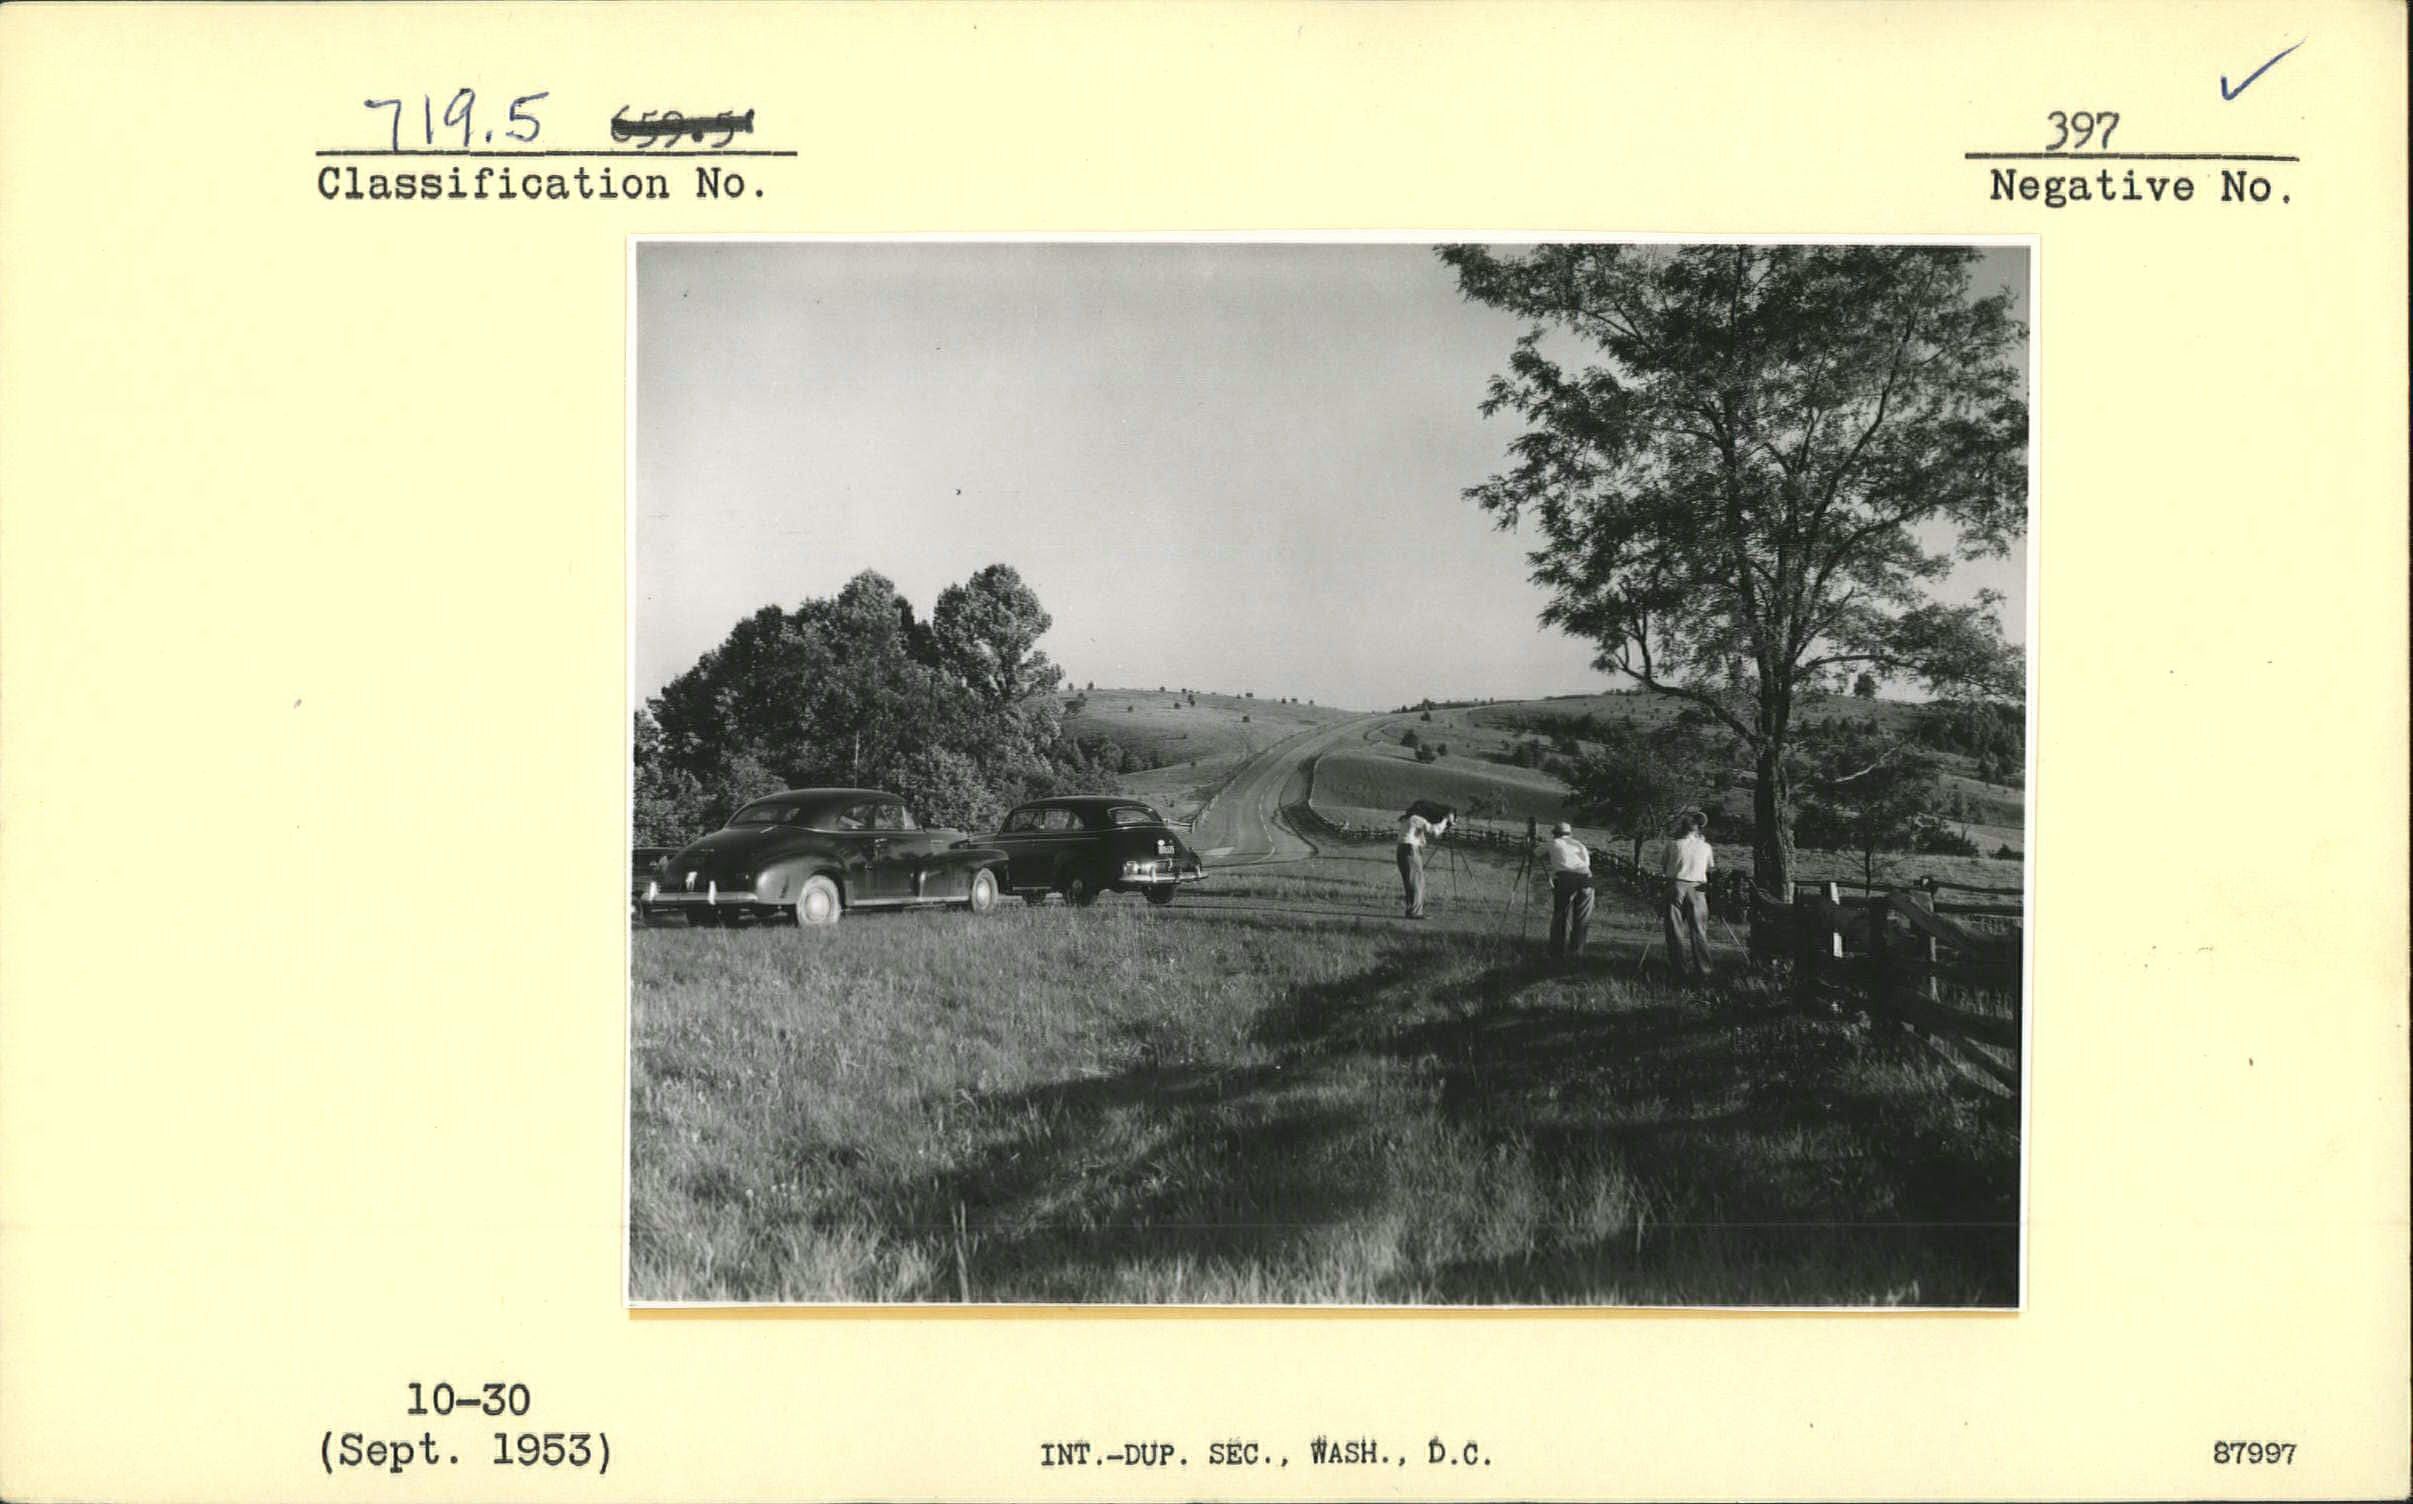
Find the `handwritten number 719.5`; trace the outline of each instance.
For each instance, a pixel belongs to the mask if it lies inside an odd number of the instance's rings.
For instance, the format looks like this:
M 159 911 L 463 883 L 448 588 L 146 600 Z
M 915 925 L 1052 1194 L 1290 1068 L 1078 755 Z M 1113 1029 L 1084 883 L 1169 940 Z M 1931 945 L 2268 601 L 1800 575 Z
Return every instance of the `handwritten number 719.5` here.
M 447 133 L 445 145 L 451 147 L 450 130 L 458 128 L 460 149 L 469 149 L 477 139 L 491 144 L 496 132 L 488 129 L 482 138 L 477 137 L 474 116 L 476 97 L 474 89 L 463 87 L 456 92 L 443 113 L 441 122 Z M 536 141 L 542 126 L 533 112 L 525 108 L 549 96 L 549 90 L 516 97 L 510 106 L 501 132 L 505 139 L 523 144 Z M 371 99 L 363 102 L 366 109 L 391 109 L 389 150 L 398 153 L 404 150 L 400 143 L 405 101 L 398 99 Z M 422 95 L 422 140 L 416 144 L 431 148 L 437 147 L 437 120 L 432 95 Z
M 2121 120 L 2119 113 L 2111 111 L 2055 111 L 2048 114 L 2048 120 L 2058 131 L 2057 138 L 2044 149 L 2049 152 L 2085 150 L 2091 144 L 2095 150 L 2108 150 L 2111 136 Z

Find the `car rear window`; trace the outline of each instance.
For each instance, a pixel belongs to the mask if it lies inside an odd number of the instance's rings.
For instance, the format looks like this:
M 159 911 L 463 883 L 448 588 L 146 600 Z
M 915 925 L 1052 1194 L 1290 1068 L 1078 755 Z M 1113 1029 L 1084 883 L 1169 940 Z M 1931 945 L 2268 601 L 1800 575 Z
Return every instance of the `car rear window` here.
M 767 825 L 802 822 L 807 806 L 790 801 L 767 799 L 757 801 L 741 808 L 729 820 L 730 825 Z
M 1116 826 L 1127 826 L 1164 823 L 1153 810 L 1143 806 L 1126 805 L 1113 807 L 1109 812 L 1110 822 Z

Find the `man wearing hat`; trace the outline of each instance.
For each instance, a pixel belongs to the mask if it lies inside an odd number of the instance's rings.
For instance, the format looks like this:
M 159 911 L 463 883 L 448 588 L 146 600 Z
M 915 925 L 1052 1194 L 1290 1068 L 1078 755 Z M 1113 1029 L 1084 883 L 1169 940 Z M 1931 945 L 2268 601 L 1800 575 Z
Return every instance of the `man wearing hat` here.
M 1562 820 L 1554 825 L 1553 836 L 1547 849 L 1553 897 L 1550 955 L 1572 960 L 1583 948 L 1594 903 L 1594 895 L 1588 848 L 1574 836 L 1571 825 Z

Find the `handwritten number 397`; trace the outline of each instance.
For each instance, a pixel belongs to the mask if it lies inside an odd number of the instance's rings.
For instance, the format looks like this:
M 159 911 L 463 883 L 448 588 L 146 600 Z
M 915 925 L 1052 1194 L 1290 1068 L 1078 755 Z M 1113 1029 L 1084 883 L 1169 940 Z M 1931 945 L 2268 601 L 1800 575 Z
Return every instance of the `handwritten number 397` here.
M 2084 150 L 2091 144 L 2096 150 L 2108 150 L 2111 136 L 2120 121 L 2120 113 L 2109 111 L 2087 111 L 2069 112 L 2055 111 L 2048 114 L 2048 120 L 2057 130 L 2057 138 L 2044 149 L 2049 152 Z
M 549 96 L 548 90 L 514 98 L 501 133 L 509 140 L 524 144 L 536 140 L 541 128 L 539 120 L 526 107 Z M 473 119 L 476 98 L 474 89 L 463 87 L 450 99 L 440 122 L 448 130 L 458 127 L 460 148 L 466 149 L 472 145 L 475 130 Z M 400 143 L 405 101 L 398 99 L 373 99 L 364 101 L 366 109 L 391 109 L 389 150 L 397 153 L 403 150 Z M 438 121 L 433 106 L 433 95 L 422 95 L 423 145 L 431 148 L 436 145 Z M 494 132 L 488 131 L 486 139 L 491 140 Z

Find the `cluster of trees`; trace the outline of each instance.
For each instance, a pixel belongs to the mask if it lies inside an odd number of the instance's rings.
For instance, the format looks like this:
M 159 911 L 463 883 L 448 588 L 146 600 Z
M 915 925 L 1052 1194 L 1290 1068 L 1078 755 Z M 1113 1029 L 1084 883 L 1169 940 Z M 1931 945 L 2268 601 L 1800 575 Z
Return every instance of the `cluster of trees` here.
M 2013 786 L 2024 784 L 2025 758 L 2024 710 L 2017 702 L 1970 700 L 1937 702 L 1919 719 L 1914 734 L 1923 747 L 1970 757 L 1976 763 L 1976 775 L 1984 781 Z
M 1061 674 L 1037 645 L 1052 620 L 1014 569 L 998 563 L 941 592 L 927 621 L 876 571 L 859 574 L 834 596 L 807 600 L 792 610 L 768 605 L 738 622 L 723 641 L 655 695 L 635 718 L 635 841 L 671 845 L 715 827 L 742 801 L 784 788 L 821 785 L 880 787 L 904 794 L 925 822 L 973 830 L 989 828 L 1013 802 L 1047 793 L 1109 790 L 1124 755 L 1104 739 L 1079 743 L 1066 736 L 1056 692 Z

